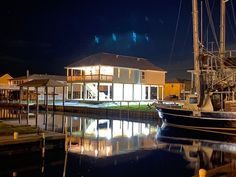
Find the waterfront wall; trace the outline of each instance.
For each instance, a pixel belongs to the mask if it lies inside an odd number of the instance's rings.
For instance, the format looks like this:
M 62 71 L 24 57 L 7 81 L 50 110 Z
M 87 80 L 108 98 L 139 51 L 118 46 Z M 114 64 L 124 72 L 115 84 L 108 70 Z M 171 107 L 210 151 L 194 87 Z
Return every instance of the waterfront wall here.
M 111 118 L 126 119 L 136 121 L 141 121 L 145 120 L 152 121 L 159 121 L 159 117 L 157 112 L 155 111 L 145 111 L 137 110 L 121 109 L 101 108 L 82 107 L 76 106 L 58 106 L 48 105 L 48 111 L 66 112 L 71 113 L 75 113 L 81 115 L 89 115 L 97 117 L 106 118 Z M 11 109 L 16 109 L 16 110 L 20 109 L 27 110 L 27 105 L 22 105 L 15 103 L 0 103 L 0 107 Z M 41 110 L 46 110 L 46 108 L 44 105 L 40 105 L 39 108 Z M 35 110 L 35 107 L 31 107 L 30 110 Z

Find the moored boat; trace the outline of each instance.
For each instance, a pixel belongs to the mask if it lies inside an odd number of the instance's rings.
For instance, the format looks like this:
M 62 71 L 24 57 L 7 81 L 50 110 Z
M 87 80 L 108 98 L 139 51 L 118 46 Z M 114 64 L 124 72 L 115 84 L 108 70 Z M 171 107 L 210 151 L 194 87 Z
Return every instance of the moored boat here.
M 236 99 L 235 95 L 236 89 L 236 74 L 235 63 L 229 61 L 235 59 L 232 55 L 226 56 L 225 45 L 225 3 L 228 1 L 221 0 L 220 35 L 220 44 L 218 53 L 210 52 L 204 48 L 203 42 L 199 40 L 198 27 L 198 9 L 197 0 L 192 0 L 193 28 L 194 64 L 194 69 L 192 72 L 193 76 L 192 94 L 188 96 L 183 104 L 172 104 L 154 103 L 161 119 L 168 125 L 193 129 L 202 129 L 212 131 L 222 131 L 230 133 L 236 133 Z

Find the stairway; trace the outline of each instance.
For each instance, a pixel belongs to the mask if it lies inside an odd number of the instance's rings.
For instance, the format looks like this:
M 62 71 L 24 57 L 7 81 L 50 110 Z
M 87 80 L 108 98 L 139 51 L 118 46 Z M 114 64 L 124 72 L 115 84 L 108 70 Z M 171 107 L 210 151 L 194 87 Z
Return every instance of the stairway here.
M 96 99 L 97 93 L 97 88 L 96 84 L 87 85 L 89 84 L 85 85 L 87 86 L 87 95 L 88 93 L 87 99 Z M 106 100 L 107 96 L 104 92 L 99 92 L 99 96 L 100 100 Z

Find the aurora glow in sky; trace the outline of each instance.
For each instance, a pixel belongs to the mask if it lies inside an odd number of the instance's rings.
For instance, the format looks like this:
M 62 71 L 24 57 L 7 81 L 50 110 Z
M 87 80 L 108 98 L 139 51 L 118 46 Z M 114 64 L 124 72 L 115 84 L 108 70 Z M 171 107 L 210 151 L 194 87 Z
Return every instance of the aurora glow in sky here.
M 32 73 L 65 74 L 64 67 L 79 59 L 98 52 L 108 52 L 123 55 L 127 55 L 146 58 L 156 65 L 168 71 L 168 77 L 187 77 L 186 69 L 192 68 L 192 25 L 191 0 L 158 0 L 152 1 L 142 0 L 136 1 L 132 0 L 128 1 L 119 0 L 88 0 L 66 1 L 46 1 L 38 0 L 30 1 L 16 0 L 8 2 L 1 2 L 0 7 L 0 19 L 1 23 L 0 32 L 0 74 L 9 73 L 15 76 L 24 75 L 27 69 Z M 228 48 L 234 47 L 236 40 L 234 36 L 236 29 L 232 15 L 232 9 L 230 1 L 227 6 L 229 16 L 226 39 L 228 43 Z M 218 3 L 219 0 L 210 0 L 210 5 L 213 9 L 215 26 L 217 31 L 219 26 Z M 204 20 L 204 33 L 207 29 L 208 21 Z M 236 9 L 236 2 L 232 2 L 234 9 Z M 209 41 L 213 40 L 213 36 L 209 35 Z M 207 19 L 206 11 L 203 18 Z M 178 26 L 176 26 L 178 17 L 179 17 Z

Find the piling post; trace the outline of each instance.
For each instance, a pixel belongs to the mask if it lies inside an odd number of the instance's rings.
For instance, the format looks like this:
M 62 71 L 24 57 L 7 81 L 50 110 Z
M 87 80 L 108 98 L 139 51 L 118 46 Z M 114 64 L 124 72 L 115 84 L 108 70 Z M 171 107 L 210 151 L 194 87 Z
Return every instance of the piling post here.
M 27 87 L 27 126 L 29 123 L 29 87 Z
M 56 87 L 53 87 L 53 111 L 55 111 L 55 99 L 56 91 Z
M 46 85 L 45 89 L 46 93 L 46 101 L 45 99 L 46 103 L 45 102 L 46 105 L 46 113 L 48 110 L 48 87 Z
M 65 115 L 64 114 L 66 113 L 63 113 L 62 116 L 62 123 L 61 121 L 62 125 L 62 133 L 65 133 L 65 122 L 64 124 L 65 120 Z
M 63 93 L 62 100 L 63 112 L 65 111 L 65 86 L 63 86 Z
M 38 91 L 38 87 L 36 87 L 36 121 L 35 119 L 36 122 L 35 123 L 37 128 L 38 124 L 38 120 L 39 106 L 39 101 L 38 94 L 39 96 Z
M 42 133 L 42 158 L 46 157 L 45 156 L 45 143 L 46 145 L 45 140 L 45 133 Z
M 64 121 L 64 117 L 63 115 L 65 133 L 65 159 L 64 164 L 63 177 L 67 176 L 66 175 L 67 160 L 68 156 L 68 144 L 67 129 L 67 116 L 65 120 Z
M 116 144 L 116 151 L 118 154 L 119 150 L 119 141 L 117 141 Z
M 16 140 L 18 139 L 18 132 L 14 132 L 13 135 L 13 139 Z
M 129 114 L 130 110 L 129 105 L 129 101 L 127 102 L 128 106 L 128 116 L 127 114 L 128 118 L 128 122 L 129 120 Z
M 120 100 L 120 106 L 119 113 L 120 115 L 119 116 L 121 120 L 121 102 Z
M 55 112 L 53 110 L 52 115 L 52 131 L 56 132 L 55 131 Z
M 45 137 L 45 133 L 40 134 L 42 135 L 42 165 L 41 172 L 44 173 L 45 161 L 45 144 L 46 146 Z
M 199 177 L 206 177 L 207 173 L 208 172 L 204 169 L 200 169 L 199 172 Z
M 23 95 L 22 97 L 23 87 L 21 85 L 20 87 L 19 99 L 19 103 L 21 106 L 22 102 L 22 99 Z
M 21 124 L 21 120 L 22 112 L 22 105 L 20 105 L 20 107 L 18 111 L 19 111 L 19 124 Z
M 139 114 L 139 119 L 141 115 L 140 102 L 140 100 L 139 103 L 139 108 L 138 106 Z
M 12 176 L 15 177 L 17 176 L 17 172 L 15 171 L 13 171 Z

